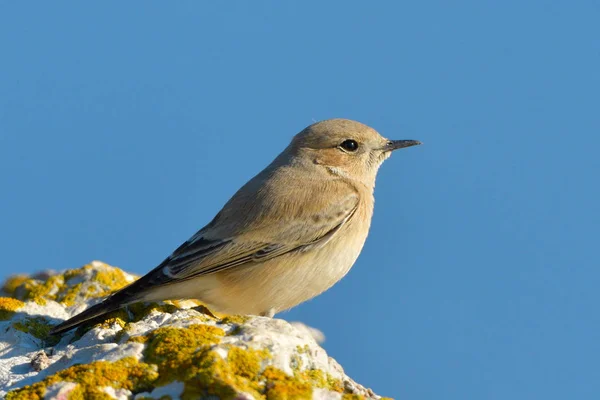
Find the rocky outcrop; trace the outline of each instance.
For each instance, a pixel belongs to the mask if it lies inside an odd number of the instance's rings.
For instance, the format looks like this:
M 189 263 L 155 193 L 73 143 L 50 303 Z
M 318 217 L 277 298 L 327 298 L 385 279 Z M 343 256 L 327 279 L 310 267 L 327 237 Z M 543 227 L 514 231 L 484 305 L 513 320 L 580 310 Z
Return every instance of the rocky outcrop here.
M 83 267 L 59 273 L 44 273 L 33 276 L 14 276 L 4 283 L 0 300 L 0 395 L 10 399 L 178 399 L 218 398 L 225 399 L 336 399 L 381 398 L 345 375 L 340 365 L 326 354 L 314 338 L 320 333 L 282 320 L 262 317 L 213 314 L 196 301 L 180 301 L 146 304 L 136 304 L 107 316 L 104 322 L 81 327 L 60 337 L 48 336 L 53 326 L 99 301 L 101 297 L 135 280 L 134 276 L 100 262 L 93 262 Z

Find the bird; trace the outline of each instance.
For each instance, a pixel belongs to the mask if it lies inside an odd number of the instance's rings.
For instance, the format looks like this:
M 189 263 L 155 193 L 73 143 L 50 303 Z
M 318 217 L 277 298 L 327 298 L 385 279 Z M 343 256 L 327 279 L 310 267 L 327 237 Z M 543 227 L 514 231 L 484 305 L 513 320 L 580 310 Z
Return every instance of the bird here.
M 240 188 L 208 224 L 181 245 L 161 263 L 145 275 L 95 305 L 54 327 L 50 333 L 59 334 L 133 303 L 182 299 L 198 299 L 210 309 L 229 314 L 254 315 L 270 317 L 315 297 L 331 287 L 345 276 L 358 258 L 369 232 L 374 206 L 374 191 L 376 176 L 380 166 L 395 150 L 422 144 L 415 140 L 389 140 L 367 125 L 350 119 L 328 119 L 311 124 L 293 137 L 290 143 L 269 165 Z

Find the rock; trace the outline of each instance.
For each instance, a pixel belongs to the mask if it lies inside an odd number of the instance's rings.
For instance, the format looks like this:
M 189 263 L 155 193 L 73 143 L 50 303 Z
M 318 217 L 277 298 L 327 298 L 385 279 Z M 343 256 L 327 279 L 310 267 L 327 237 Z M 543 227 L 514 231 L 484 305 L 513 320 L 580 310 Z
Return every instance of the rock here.
M 283 320 L 264 317 L 212 314 L 203 305 L 194 300 L 135 304 L 107 316 L 103 322 L 81 327 L 60 337 L 48 336 L 51 327 L 96 303 L 103 297 L 135 280 L 135 276 L 95 260 L 84 267 L 59 273 L 49 272 L 30 277 L 21 275 L 10 278 L 3 284 L 0 305 L 0 395 L 9 399 L 103 398 L 110 399 L 194 399 L 198 398 L 245 399 L 338 399 L 381 398 L 345 375 L 340 365 L 326 354 L 316 341 L 325 338 L 320 331 L 298 324 L 294 326 Z
M 42 350 L 35 354 L 32 360 L 31 361 L 31 365 L 34 371 L 38 372 L 46 368 L 51 364 L 50 360 L 44 350 Z
M 325 336 L 323 332 L 315 328 L 308 326 L 301 322 L 294 322 L 289 323 L 295 328 L 298 330 L 311 336 L 318 344 L 322 344 L 325 340 Z

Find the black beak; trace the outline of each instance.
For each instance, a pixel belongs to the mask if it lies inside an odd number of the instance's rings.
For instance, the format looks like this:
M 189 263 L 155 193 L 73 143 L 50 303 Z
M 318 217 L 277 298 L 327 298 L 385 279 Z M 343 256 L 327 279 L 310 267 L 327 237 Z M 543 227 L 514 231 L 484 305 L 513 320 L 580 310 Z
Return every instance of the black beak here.
M 399 149 L 423 144 L 419 141 L 415 140 L 392 140 L 387 143 L 384 147 L 384 151 L 393 151 Z

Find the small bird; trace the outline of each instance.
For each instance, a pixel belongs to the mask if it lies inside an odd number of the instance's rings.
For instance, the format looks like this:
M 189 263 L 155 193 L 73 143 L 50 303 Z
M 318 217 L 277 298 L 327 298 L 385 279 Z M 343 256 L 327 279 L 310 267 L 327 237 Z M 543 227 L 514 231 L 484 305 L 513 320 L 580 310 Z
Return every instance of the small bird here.
M 312 124 L 293 137 L 289 145 L 273 162 L 236 192 L 212 221 L 179 247 L 159 265 L 137 281 L 107 297 L 104 301 L 54 327 L 52 334 L 65 332 L 85 322 L 136 302 L 191 298 L 198 299 L 210 308 L 225 313 L 258 315 L 272 317 L 277 313 L 291 308 L 324 292 L 345 276 L 357 259 L 367 237 L 373 212 L 375 179 L 380 165 L 394 150 L 421 144 L 415 140 L 388 140 L 372 128 L 356 121 L 344 119 L 331 119 Z

